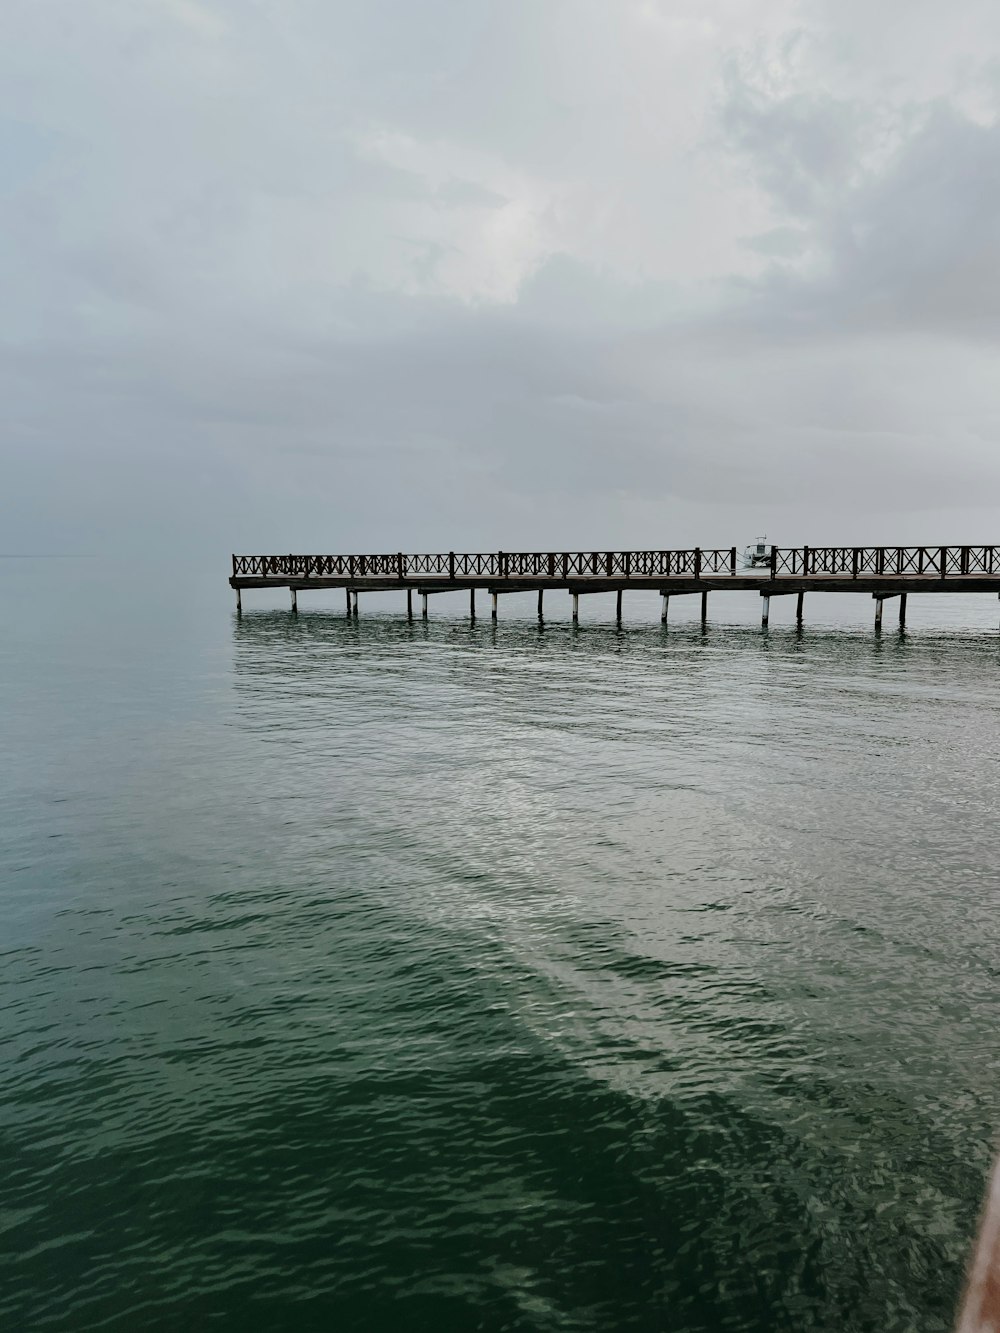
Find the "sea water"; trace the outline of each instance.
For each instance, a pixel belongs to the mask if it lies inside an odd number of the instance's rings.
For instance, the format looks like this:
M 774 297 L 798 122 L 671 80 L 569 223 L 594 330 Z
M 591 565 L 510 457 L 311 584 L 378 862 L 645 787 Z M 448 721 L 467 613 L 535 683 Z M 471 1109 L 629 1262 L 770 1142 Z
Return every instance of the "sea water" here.
M 944 1331 L 951 1323 L 1000 1116 L 1000 912 L 996 817 L 1000 787 L 1000 637 L 994 598 L 910 598 L 905 635 L 891 617 L 876 638 L 870 598 L 808 597 L 801 633 L 789 598 L 775 601 L 766 634 L 754 596 L 712 595 L 708 627 L 697 624 L 698 598 L 675 599 L 664 630 L 655 595 L 626 595 L 624 625 L 613 624 L 614 597 L 588 597 L 575 630 L 565 596 L 549 595 L 541 627 L 531 598 L 501 598 L 499 622 L 467 620 L 467 597 L 431 599 L 431 620 L 406 623 L 399 597 L 362 597 L 359 619 L 345 617 L 341 594 L 301 594 L 295 618 L 284 594 L 247 593 L 238 619 L 223 568 L 133 571 L 102 561 L 0 561 L 0 1041 L 0 1323 L 5 1329 L 498 1330 Z

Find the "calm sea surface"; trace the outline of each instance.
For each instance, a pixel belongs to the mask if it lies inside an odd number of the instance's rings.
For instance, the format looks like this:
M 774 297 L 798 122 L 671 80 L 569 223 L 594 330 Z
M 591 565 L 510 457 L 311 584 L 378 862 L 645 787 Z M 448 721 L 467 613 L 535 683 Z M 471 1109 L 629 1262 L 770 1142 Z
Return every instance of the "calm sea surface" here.
M 1000 931 L 997 814 L 1000 791 L 1000 639 L 995 598 L 910 599 L 908 632 L 871 633 L 872 599 L 807 598 L 805 632 L 796 634 L 785 598 L 762 635 L 756 597 L 713 596 L 708 631 L 692 622 L 696 599 L 677 600 L 664 633 L 653 596 L 627 598 L 624 628 L 612 625 L 613 598 L 592 598 L 575 632 L 561 596 L 541 631 L 530 599 L 502 599 L 500 625 L 464 620 L 465 599 L 433 601 L 430 623 L 405 623 L 394 599 L 363 598 L 359 622 L 345 619 L 340 596 L 302 595 L 297 619 L 282 597 L 248 594 L 238 622 L 223 569 L 128 578 L 99 562 L 0 560 L 0 1325 L 5 1329 L 471 1330 L 875 1331 L 948 1329 L 1000 1116 Z

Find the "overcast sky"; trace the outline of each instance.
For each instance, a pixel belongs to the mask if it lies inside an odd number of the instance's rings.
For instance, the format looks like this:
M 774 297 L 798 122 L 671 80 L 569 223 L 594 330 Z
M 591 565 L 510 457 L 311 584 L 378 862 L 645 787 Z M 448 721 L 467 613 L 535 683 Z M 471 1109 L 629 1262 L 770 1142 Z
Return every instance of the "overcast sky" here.
M 743 544 L 763 531 L 780 543 L 1000 540 L 1000 4 L 987 0 L 275 0 L 5 0 L 0 65 L 0 387 L 3 425 L 2 550 L 153 551 L 478 549 Z

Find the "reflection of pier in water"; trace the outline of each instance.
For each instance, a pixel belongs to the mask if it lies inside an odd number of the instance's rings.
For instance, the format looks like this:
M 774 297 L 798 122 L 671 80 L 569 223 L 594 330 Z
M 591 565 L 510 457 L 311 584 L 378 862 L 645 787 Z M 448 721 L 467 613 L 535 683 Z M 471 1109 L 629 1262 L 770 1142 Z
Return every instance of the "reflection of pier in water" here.
M 875 601 L 875 627 L 881 628 L 884 601 L 899 598 L 899 624 L 904 626 L 909 593 L 985 592 L 1000 595 L 1000 547 L 963 545 L 934 547 L 832 547 L 770 548 L 769 565 L 748 569 L 738 567 L 737 548 L 610 552 L 538 553 L 311 555 L 233 555 L 231 580 L 241 612 L 243 589 L 288 587 L 293 612 L 297 611 L 298 592 L 313 589 L 345 589 L 347 614 L 357 616 L 359 592 L 406 591 L 408 620 L 413 618 L 413 592 L 422 596 L 422 618 L 428 617 L 428 598 L 436 592 L 470 592 L 469 617 L 476 619 L 476 591 L 490 594 L 492 618 L 496 621 L 500 594 L 536 592 L 539 621 L 542 617 L 545 591 L 566 591 L 572 598 L 572 621 L 577 622 L 580 595 L 616 592 L 616 620 L 621 621 L 623 592 L 630 590 L 659 591 L 661 598 L 661 621 L 666 624 L 670 596 L 701 594 L 701 621 L 707 621 L 709 592 L 741 590 L 758 594 L 762 600 L 762 625 L 768 625 L 770 597 L 796 594 L 796 619 L 803 622 L 805 592 L 870 594 Z

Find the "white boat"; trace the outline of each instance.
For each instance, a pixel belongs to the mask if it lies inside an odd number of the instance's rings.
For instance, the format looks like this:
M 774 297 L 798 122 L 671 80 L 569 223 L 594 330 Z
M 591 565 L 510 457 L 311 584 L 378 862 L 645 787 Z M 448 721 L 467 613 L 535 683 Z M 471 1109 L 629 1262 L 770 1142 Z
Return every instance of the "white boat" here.
M 771 547 L 766 544 L 766 537 L 761 537 L 753 544 L 745 548 L 743 559 L 743 568 L 751 568 L 769 567 L 771 559 Z

